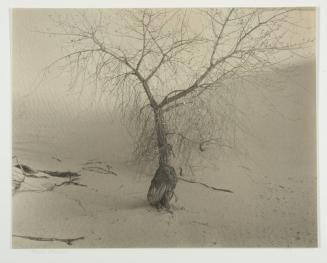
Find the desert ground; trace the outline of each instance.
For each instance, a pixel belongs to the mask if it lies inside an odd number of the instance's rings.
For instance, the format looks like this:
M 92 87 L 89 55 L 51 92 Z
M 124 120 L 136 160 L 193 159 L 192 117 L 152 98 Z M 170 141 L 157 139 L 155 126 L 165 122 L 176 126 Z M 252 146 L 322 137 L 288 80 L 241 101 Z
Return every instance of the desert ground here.
M 144 168 L 140 165 L 128 162 L 130 149 L 128 137 L 118 121 L 108 121 L 105 114 L 89 110 L 75 112 L 68 102 L 65 106 L 50 100 L 42 103 L 41 95 L 32 95 L 27 98 L 14 97 L 13 130 L 13 179 L 22 180 L 22 170 L 16 164 L 27 165 L 35 170 L 34 176 L 27 176 L 12 195 L 12 248 L 101 248 L 124 247 L 317 247 L 317 194 L 315 139 L 315 98 L 314 63 L 307 63 L 299 66 L 288 84 L 292 91 L 281 98 L 270 96 L 275 109 L 262 114 L 248 113 L 252 136 L 238 139 L 249 155 L 237 159 L 234 153 L 228 153 L 216 160 L 215 169 L 198 169 L 195 180 L 219 188 L 231 189 L 233 193 L 212 190 L 199 184 L 192 184 L 179 180 L 176 189 L 176 199 L 172 200 L 172 213 L 158 211 L 147 204 L 146 195 L 154 170 Z M 73 179 L 51 176 L 43 171 L 77 172 L 80 176 Z

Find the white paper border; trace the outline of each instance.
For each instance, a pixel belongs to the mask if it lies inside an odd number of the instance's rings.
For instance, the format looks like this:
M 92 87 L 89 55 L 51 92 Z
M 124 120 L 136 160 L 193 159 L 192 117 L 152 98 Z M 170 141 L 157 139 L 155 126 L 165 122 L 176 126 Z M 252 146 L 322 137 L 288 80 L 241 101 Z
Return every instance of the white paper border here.
M 327 262 L 327 225 L 326 201 L 327 197 L 327 167 L 326 163 L 327 131 L 327 88 L 326 84 L 327 66 L 326 62 L 327 54 L 327 43 L 326 39 L 327 27 L 327 8 L 325 0 L 317 1 L 285 1 L 250 1 L 178 0 L 171 1 L 139 0 L 59 0 L 18 1 L 1 0 L 0 5 L 0 40 L 0 148 L 0 262 L 34 262 L 58 262 L 62 263 L 67 262 L 159 262 L 224 262 L 313 262 Z M 225 6 L 252 7 L 293 6 L 309 6 L 318 7 L 317 14 L 317 30 L 321 30 L 317 36 L 317 83 L 318 151 L 318 197 L 319 219 L 319 248 L 313 249 L 212 249 L 87 249 L 17 250 L 11 249 L 11 130 L 10 43 L 9 9 L 17 7 L 36 8 L 72 8 L 76 7 L 83 8 L 109 7 L 113 8 L 134 7 L 227 7 Z

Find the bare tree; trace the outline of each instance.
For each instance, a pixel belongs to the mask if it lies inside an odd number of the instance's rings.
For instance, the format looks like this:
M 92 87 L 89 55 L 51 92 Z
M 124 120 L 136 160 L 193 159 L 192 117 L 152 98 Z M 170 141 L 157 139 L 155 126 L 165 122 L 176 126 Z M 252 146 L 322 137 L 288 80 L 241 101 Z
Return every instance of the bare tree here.
M 290 28 L 298 28 L 293 19 L 305 10 L 297 9 L 271 8 L 261 9 L 226 9 L 141 9 L 77 11 L 75 13 L 63 14 L 51 18 L 56 26 L 56 30 L 45 30 L 46 34 L 60 36 L 69 40 L 63 47 L 66 53 L 47 68 L 58 66 L 70 71 L 71 77 L 71 86 L 84 88 L 92 84 L 96 91 L 103 95 L 108 94 L 115 99 L 117 107 L 134 127 L 135 143 L 135 154 L 140 159 L 152 160 L 158 157 L 159 167 L 150 187 L 148 198 L 151 204 L 168 207 L 176 184 L 176 174 L 171 161 L 172 155 L 184 156 L 185 161 L 189 160 L 191 148 L 203 153 L 209 144 L 230 148 L 234 146 L 233 127 L 229 125 L 232 112 L 233 88 L 229 81 L 255 73 L 273 69 L 276 65 L 288 61 L 295 55 L 301 55 L 305 47 L 311 45 L 312 39 L 289 38 Z

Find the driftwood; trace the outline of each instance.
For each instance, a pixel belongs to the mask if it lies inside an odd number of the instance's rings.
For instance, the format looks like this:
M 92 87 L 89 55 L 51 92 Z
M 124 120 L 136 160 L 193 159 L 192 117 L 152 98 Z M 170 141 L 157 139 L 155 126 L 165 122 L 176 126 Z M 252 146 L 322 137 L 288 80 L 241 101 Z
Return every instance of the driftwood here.
M 190 183 L 199 184 L 205 187 L 213 190 L 225 192 L 229 193 L 233 193 L 234 192 L 228 189 L 220 188 L 218 188 L 214 187 L 201 182 L 194 181 L 178 176 L 178 180 L 182 180 L 182 181 Z
M 78 177 L 81 175 L 79 174 L 74 172 L 66 171 L 65 172 L 53 171 L 42 170 L 41 172 L 45 173 L 51 176 L 56 177 L 67 178 Z
M 85 237 L 83 236 L 75 238 L 64 239 L 58 238 L 49 238 L 39 237 L 29 236 L 17 235 L 13 235 L 13 237 L 15 237 L 27 239 L 37 241 L 54 241 L 66 243 L 68 245 L 72 245 L 72 242 L 79 240 L 83 240 Z
M 23 192 L 39 192 L 52 191 L 57 187 L 68 185 L 72 185 L 84 187 L 87 187 L 87 185 L 77 182 L 78 178 L 80 174 L 68 171 L 65 172 L 51 171 L 34 170 L 28 166 L 23 164 L 20 164 L 17 157 L 15 156 L 16 159 L 18 164 L 14 166 L 22 170 L 23 179 L 21 180 L 17 180 L 13 179 L 14 185 L 13 193 L 16 193 L 20 188 L 22 183 L 24 183 L 26 177 L 35 178 L 43 178 L 47 179 L 50 177 L 46 176 L 39 176 L 35 175 L 36 173 L 41 172 L 48 174 L 50 176 L 58 177 L 63 178 L 69 178 L 69 180 L 65 181 L 64 182 L 52 185 L 52 186 L 42 190 L 30 190 L 20 191 Z
M 22 171 L 26 177 L 39 178 L 48 178 L 45 176 L 35 176 L 36 173 L 41 172 L 48 174 L 49 176 L 65 178 L 78 177 L 81 175 L 78 173 L 67 171 L 61 172 L 57 171 L 39 170 L 35 170 L 28 166 L 24 164 L 19 164 L 18 162 L 18 164 L 14 166 L 22 170 Z

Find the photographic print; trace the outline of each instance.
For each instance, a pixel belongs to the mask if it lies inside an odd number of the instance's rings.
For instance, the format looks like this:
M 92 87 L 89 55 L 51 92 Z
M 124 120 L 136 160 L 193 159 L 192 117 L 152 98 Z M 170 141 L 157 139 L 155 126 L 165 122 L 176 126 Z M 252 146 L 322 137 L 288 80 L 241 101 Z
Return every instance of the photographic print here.
M 299 7 L 275 8 L 236 8 L 227 8 L 25 9 L 16 8 L 11 10 L 12 120 L 12 248 L 156 248 L 255 247 L 317 247 L 316 97 L 316 9 Z

